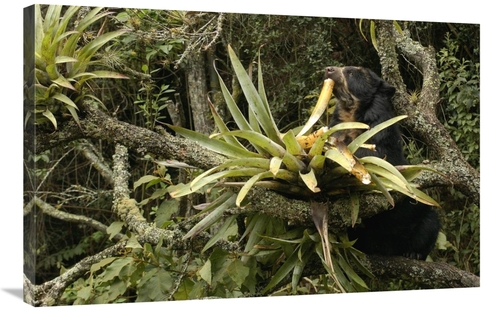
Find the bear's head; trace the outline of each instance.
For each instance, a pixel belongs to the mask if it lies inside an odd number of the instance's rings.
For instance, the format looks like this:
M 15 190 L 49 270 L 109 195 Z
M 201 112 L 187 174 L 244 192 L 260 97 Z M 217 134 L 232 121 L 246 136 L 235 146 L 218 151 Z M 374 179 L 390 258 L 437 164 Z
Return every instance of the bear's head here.
M 390 98 L 394 95 L 395 91 L 394 87 L 386 82 L 369 69 L 362 67 L 352 67 L 354 66 L 338 67 L 330 66 L 325 69 L 325 78 L 330 78 L 335 82 L 333 92 L 337 100 L 348 103 L 356 102 L 362 105 L 370 103 L 373 101 L 375 96 L 386 96 Z

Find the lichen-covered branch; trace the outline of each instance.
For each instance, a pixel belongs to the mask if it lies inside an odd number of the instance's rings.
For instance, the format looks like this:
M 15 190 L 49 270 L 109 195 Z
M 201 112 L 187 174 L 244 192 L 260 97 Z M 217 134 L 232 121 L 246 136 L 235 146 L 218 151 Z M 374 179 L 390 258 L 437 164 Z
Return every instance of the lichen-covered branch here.
M 76 149 L 82 152 L 82 153 L 91 163 L 91 164 L 101 175 L 109 184 L 113 185 L 114 182 L 111 169 L 108 164 L 102 158 L 102 154 L 101 156 L 92 143 L 85 139 L 83 139 L 76 145 Z
M 428 147 L 433 157 L 431 166 L 447 175 L 445 179 L 429 174 L 424 174 L 422 178 L 429 178 L 441 185 L 451 185 L 469 197 L 472 203 L 479 205 L 479 192 L 480 188 L 479 173 L 469 165 L 462 155 L 456 144 L 436 116 L 436 108 L 440 100 L 439 87 L 440 83 L 434 48 L 430 47 L 424 47 L 418 42 L 413 40 L 405 30 L 402 34 L 395 28 L 392 21 L 376 21 L 378 44 L 378 51 L 382 68 L 382 77 L 397 88 L 394 102 L 397 113 L 408 115 L 408 118 L 403 121 L 405 126 L 421 141 Z M 420 69 L 423 79 L 420 94 L 416 100 L 411 100 L 406 87 L 400 74 L 397 49 L 399 50 Z M 425 180 L 416 180 L 417 183 L 430 184 Z
M 367 256 L 363 263 L 380 279 L 386 279 L 395 278 L 403 280 L 407 280 L 426 288 L 430 288 L 434 289 L 445 288 L 480 287 L 480 278 L 473 274 L 459 269 L 453 266 L 440 262 L 429 262 L 414 260 L 402 257 Z
M 100 222 L 88 217 L 81 215 L 77 215 L 65 212 L 65 211 L 57 209 L 43 200 L 35 196 L 32 201 L 42 210 L 45 214 L 55 218 L 69 222 L 84 224 L 104 233 L 105 233 L 108 227 Z M 120 240 L 124 235 L 118 234 L 113 238 L 116 240 Z M 32 204 L 31 202 L 27 204 Z
M 92 106 L 88 105 L 83 105 L 82 109 L 85 116 L 80 119 L 80 129 L 75 122 L 71 121 L 61 124 L 58 131 L 47 133 L 48 132 L 37 131 L 36 136 L 26 133 L 25 137 L 25 144 L 32 147 L 39 152 L 58 146 L 67 144 L 77 139 L 86 138 L 100 139 L 112 143 L 119 143 L 128 148 L 140 154 L 150 153 L 168 159 L 174 159 L 204 169 L 209 169 L 222 163 L 226 158 L 220 155 L 210 151 L 200 145 L 185 139 L 171 135 L 167 133 L 162 134 L 156 133 L 147 129 L 120 121 L 112 117 Z

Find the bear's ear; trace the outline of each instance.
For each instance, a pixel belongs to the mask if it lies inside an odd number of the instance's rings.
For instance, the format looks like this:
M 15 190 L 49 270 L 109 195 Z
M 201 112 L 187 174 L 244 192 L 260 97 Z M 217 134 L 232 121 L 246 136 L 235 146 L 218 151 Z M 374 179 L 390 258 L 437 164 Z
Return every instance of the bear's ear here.
M 394 96 L 396 90 L 395 87 L 388 83 L 383 80 L 380 86 L 380 91 L 387 95 L 390 99 L 393 95 Z

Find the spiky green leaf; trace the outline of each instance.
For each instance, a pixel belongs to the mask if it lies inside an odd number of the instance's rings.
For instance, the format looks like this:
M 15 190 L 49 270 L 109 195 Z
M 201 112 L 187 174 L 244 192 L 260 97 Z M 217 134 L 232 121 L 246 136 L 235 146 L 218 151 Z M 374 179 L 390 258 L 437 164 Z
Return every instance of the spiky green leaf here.
M 230 57 L 232 65 L 246 99 L 256 118 L 269 139 L 278 144 L 282 144 L 277 127 L 272 117 L 269 113 L 269 109 L 263 101 L 259 93 L 253 84 L 245 69 L 239 60 L 231 46 L 229 44 L 228 49 L 228 53 Z
M 230 197 L 216 208 L 209 214 L 194 226 L 182 239 L 187 239 L 195 236 L 199 233 L 205 230 L 221 219 L 225 211 L 229 208 L 235 205 L 236 199 L 236 195 L 232 194 Z
M 243 149 L 237 147 L 226 142 L 215 139 L 210 138 L 203 134 L 187 129 L 177 126 L 172 125 L 168 125 L 171 129 L 183 136 L 193 141 L 198 143 L 206 148 L 231 158 L 246 158 L 251 157 L 262 158 L 262 155 Z
M 388 127 L 405 118 L 407 118 L 407 115 L 400 115 L 402 116 L 397 116 L 383 122 L 364 132 L 354 139 L 348 146 L 351 153 L 353 154 L 364 144 L 372 137 L 380 131 Z

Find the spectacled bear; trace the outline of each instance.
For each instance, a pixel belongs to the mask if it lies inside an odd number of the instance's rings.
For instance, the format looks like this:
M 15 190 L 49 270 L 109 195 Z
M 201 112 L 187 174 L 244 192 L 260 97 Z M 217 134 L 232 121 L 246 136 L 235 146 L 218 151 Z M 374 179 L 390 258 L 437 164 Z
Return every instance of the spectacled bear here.
M 440 227 L 438 215 L 432 207 L 415 201 L 408 196 L 400 202 L 396 203 L 395 207 L 362 221 L 362 224 L 348 230 L 348 235 L 351 240 L 357 239 L 354 247 L 368 254 L 377 254 L 389 256 L 399 255 L 415 259 L 425 260 L 429 253 L 434 247 Z M 329 125 L 331 127 L 339 123 L 353 121 L 365 123 L 372 128 L 378 124 L 394 117 L 392 102 L 392 97 L 395 93 L 395 88 L 367 68 L 359 67 L 327 67 L 325 71 L 325 78 L 331 78 L 334 82 L 333 94 L 336 98 L 337 102 L 332 119 Z M 396 123 L 373 136 L 367 143 L 375 144 L 375 151 L 360 147 L 355 154 L 359 159 L 365 156 L 374 156 L 383 158 L 393 165 L 403 165 L 408 164 L 403 152 L 400 130 Z M 334 133 L 336 138 L 348 144 L 362 132 L 362 130 L 345 130 Z

